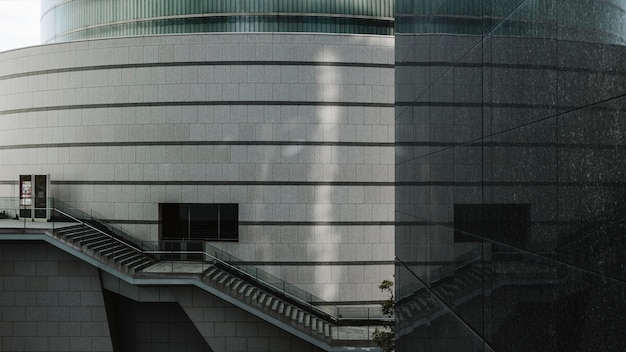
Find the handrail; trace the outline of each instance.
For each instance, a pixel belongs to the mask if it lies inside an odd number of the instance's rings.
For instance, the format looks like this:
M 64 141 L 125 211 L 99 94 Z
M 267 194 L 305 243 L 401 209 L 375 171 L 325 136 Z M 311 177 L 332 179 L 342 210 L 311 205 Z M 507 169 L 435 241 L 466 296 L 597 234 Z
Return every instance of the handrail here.
M 109 234 L 101 230 L 86 222 L 76 218 L 66 213 L 65 212 L 55 208 L 37 208 L 40 209 L 52 209 L 52 210 L 60 213 L 67 217 L 80 223 L 83 225 L 88 227 L 114 240 L 126 246 L 135 250 L 143 253 L 144 251 L 143 249 L 135 247 L 132 243 L 129 243 Z
M 285 285 L 289 285 L 296 289 L 296 287 L 266 272 L 255 267 L 255 271 L 261 271 L 263 275 L 255 275 L 222 258 L 205 250 L 195 251 L 183 251 L 151 250 L 145 250 L 144 253 L 151 254 L 169 254 L 173 253 L 186 254 L 200 254 L 209 258 L 210 261 L 220 264 L 226 268 L 231 270 L 238 274 L 248 278 L 253 281 L 272 291 L 280 294 L 294 301 L 305 308 L 309 309 L 327 317 L 329 320 L 338 321 L 337 314 L 337 307 L 326 302 L 321 299 L 316 297 L 309 293 L 305 293 L 316 300 L 307 301 L 307 300 L 291 293 L 284 289 Z M 232 261 L 245 263 L 245 261 L 240 260 L 225 252 L 209 244 L 202 241 L 203 245 L 211 247 L 215 252 L 222 253 L 226 256 L 231 257 Z M 278 281 L 283 283 L 283 289 L 261 278 L 260 276 L 274 277 Z M 312 303 L 312 301 L 317 301 L 323 306 L 333 306 L 332 312 L 325 311 Z M 158 241 L 161 242 L 171 242 L 169 241 Z
M 230 254 L 204 241 L 204 245 L 203 249 L 208 249 L 214 254 L 206 253 L 206 254 L 212 257 L 217 257 L 242 271 L 247 273 L 248 276 L 255 277 L 264 276 L 276 282 L 281 283 L 283 287 L 283 292 L 287 288 L 300 294 L 299 299 L 309 302 L 318 302 L 321 304 L 327 303 L 322 299 L 311 294 L 265 271 L 254 266 L 255 275 L 245 270 L 245 268 L 238 267 L 236 263 L 246 263 L 245 261 Z M 308 300 L 303 298 L 302 296 L 308 297 Z M 227 260 L 223 257 L 229 258 Z
M 136 251 L 143 253 L 144 251 L 143 249 L 138 247 L 133 241 L 132 239 L 126 239 L 128 238 L 121 239 L 102 230 L 91 224 L 84 219 L 80 219 L 77 215 L 71 215 L 70 212 L 65 209 L 64 210 L 54 207 L 39 207 L 37 208 L 29 208 L 36 211 L 39 210 L 51 211 L 51 214 L 58 213 L 64 217 L 84 226 L 88 227 L 109 238 L 112 239 L 121 244 Z M 8 207 L 4 206 L 0 208 L 1 209 L 13 211 L 17 217 L 20 212 L 21 208 L 13 206 Z M 84 215 L 87 220 L 93 220 L 88 217 L 87 214 L 77 209 L 72 209 L 80 214 Z M 10 198 L 0 198 L 0 201 L 5 201 Z M 16 200 L 15 198 L 11 198 L 11 200 Z M 25 222 L 27 218 L 23 218 Z
M 238 267 L 203 250 L 199 251 L 182 250 L 174 252 L 180 254 L 195 254 L 207 256 L 212 261 L 220 264 L 242 275 L 259 284 L 272 292 L 276 292 L 285 297 L 295 302 L 301 307 L 316 313 L 319 316 L 325 317 L 327 321 L 340 326 L 345 325 L 341 322 L 370 321 L 392 321 L 393 318 L 378 317 L 344 318 L 338 316 L 339 308 L 335 305 L 319 300 L 321 306 L 333 306 L 332 312 L 325 311 L 312 303 L 277 287 L 273 284 L 253 275 L 250 273 Z M 145 250 L 144 253 L 156 255 L 161 254 L 170 254 L 174 251 L 160 250 Z M 374 310 L 378 311 L 381 309 L 377 307 Z M 286 283 L 285 280 L 276 279 Z
M 88 214 L 80 210 L 54 198 L 52 198 L 53 208 L 57 209 L 62 208 L 66 213 L 69 209 L 83 215 L 84 218 L 89 220 L 100 224 L 105 227 L 116 235 L 129 241 L 132 243 L 136 244 L 137 239 L 133 236 L 125 231 L 121 228 L 113 225 L 105 220 L 101 215 L 96 212 L 92 211 Z M 93 216 L 95 212 L 96 216 Z
M 258 277 L 255 277 L 249 273 L 231 264 L 213 256 L 203 251 L 205 254 L 231 269 L 232 269 L 250 278 L 254 281 L 259 283 L 267 288 L 280 292 L 283 295 L 293 300 L 302 305 L 306 308 L 328 318 L 329 320 L 334 321 L 338 321 L 337 317 L 332 315 L 331 313 L 325 312 L 309 302 L 287 292 L 283 289 L 282 291 L 271 284 L 266 282 Z M 284 282 L 286 281 L 280 280 Z

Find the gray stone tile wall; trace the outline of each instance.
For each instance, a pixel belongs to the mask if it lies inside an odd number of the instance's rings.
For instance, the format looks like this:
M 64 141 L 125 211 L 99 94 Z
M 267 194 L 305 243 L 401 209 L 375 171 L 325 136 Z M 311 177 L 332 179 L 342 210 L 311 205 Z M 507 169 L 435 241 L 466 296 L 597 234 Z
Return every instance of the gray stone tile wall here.
M 51 174 L 53 196 L 82 210 L 117 221 L 140 240 L 158 240 L 158 202 L 239 203 L 240 239 L 236 245 L 227 244 L 222 247 L 245 260 L 275 262 L 274 272 L 285 273 L 276 263 L 304 261 L 289 254 L 293 248 L 306 253 L 306 261 L 334 261 L 345 267 L 359 262 L 382 272 L 374 281 L 392 276 L 394 200 L 394 38 L 385 36 L 310 34 L 246 34 L 240 33 L 143 37 L 54 44 L 12 51 L 0 55 L 0 179 L 0 197 L 17 197 L 18 174 Z M 295 281 L 319 291 L 313 293 L 328 300 L 343 300 L 339 293 L 351 289 L 317 285 L 315 277 L 302 274 Z M 362 299 L 369 300 L 381 297 L 376 289 Z M 368 239 L 360 244 L 353 233 L 362 232 Z M 368 265 L 372 260 L 388 262 Z
M 27 243 L 11 243 L 3 242 L 0 246 L 0 342 L 0 351 L 113 351 L 99 276 L 97 269 L 47 244 Z

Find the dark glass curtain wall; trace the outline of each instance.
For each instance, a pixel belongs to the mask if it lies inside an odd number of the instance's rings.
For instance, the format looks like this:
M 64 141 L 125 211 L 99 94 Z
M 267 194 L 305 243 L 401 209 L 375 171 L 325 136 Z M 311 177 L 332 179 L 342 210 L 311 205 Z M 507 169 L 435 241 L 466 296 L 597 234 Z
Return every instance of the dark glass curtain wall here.
M 626 1 L 548 0 L 523 1 L 519 0 L 422 1 L 396 0 L 396 243 L 397 351 L 626 351 L 626 177 Z

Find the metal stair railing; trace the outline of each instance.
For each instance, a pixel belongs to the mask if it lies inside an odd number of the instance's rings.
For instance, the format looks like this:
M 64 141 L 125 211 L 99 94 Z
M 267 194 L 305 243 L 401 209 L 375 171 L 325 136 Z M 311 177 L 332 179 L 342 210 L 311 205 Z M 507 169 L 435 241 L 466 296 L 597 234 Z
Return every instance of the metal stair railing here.
M 87 222 L 69 214 L 61 210 L 55 208 L 51 208 L 52 212 L 57 212 L 62 215 L 84 226 L 96 231 L 101 234 L 125 246 L 138 252 L 143 253 L 144 251 L 143 249 L 135 245 L 110 234 Z
M 33 219 L 29 217 L 20 217 L 20 207 L 0 208 L 0 220 L 8 220 L 12 222 L 2 230 L 18 229 L 22 231 L 31 231 L 43 232 L 52 238 L 66 244 L 95 259 L 107 265 L 126 272 L 138 268 L 138 261 L 130 262 L 131 266 L 124 262 L 124 258 L 114 258 L 104 255 L 91 246 L 96 245 L 109 241 L 109 246 L 116 246 L 125 250 L 127 254 L 133 254 L 145 257 L 141 265 L 155 261 L 145 254 L 143 249 L 139 247 L 132 241 L 125 238 L 120 238 L 93 224 L 84 214 L 71 209 L 69 212 L 55 208 L 34 208 L 32 209 L 50 214 L 51 218 Z M 0 198 L 0 204 L 5 205 L 12 199 Z M 18 202 L 13 197 L 14 204 Z
M 93 228 L 103 233 L 108 231 L 118 237 L 118 241 L 122 239 L 128 242 L 128 244 L 134 247 L 138 247 L 138 250 L 150 249 L 142 247 L 142 242 L 139 241 L 133 236 L 120 227 L 109 222 L 102 216 L 96 212 L 92 211 L 89 214 L 54 198 L 51 198 L 52 202 L 52 208 L 69 215 L 73 215 L 73 218 L 80 220 L 84 223 L 88 224 Z M 107 235 L 114 237 L 109 234 Z
M 95 217 L 54 198 L 49 198 L 49 202 L 53 205 L 50 207 L 42 207 L 33 209 L 36 211 L 50 211 L 51 219 L 43 219 L 52 222 L 52 230 L 55 230 L 55 223 L 64 222 L 63 220 L 68 220 L 88 227 L 126 246 L 138 251 L 143 252 L 143 250 L 139 245 L 135 237 L 125 232 L 120 228 L 113 226 L 100 218 Z M 0 197 L 0 208 L 2 216 L 0 218 L 9 218 L 18 219 L 21 208 L 18 204 L 20 199 L 13 197 Z M 25 229 L 33 226 L 26 225 L 32 221 L 26 221 L 27 218 L 22 218 Z M 101 229 L 100 227 L 93 224 L 101 225 Z M 106 233 L 108 229 L 111 233 Z
M 197 257 L 201 255 L 204 261 L 209 261 L 232 274 L 252 283 L 256 283 L 269 292 L 280 295 L 309 310 L 331 321 L 339 321 L 337 307 L 312 294 L 293 285 L 253 265 L 246 264 L 246 262 L 204 241 L 195 241 L 155 241 L 148 245 L 144 243 L 143 247 L 154 248 L 160 248 L 155 250 L 148 250 L 144 252 L 157 258 L 168 257 L 173 260 L 184 260 L 188 256 Z M 173 244 L 181 244 L 178 248 Z M 196 250 L 188 250 L 188 248 L 196 248 Z
M 347 331 L 351 329 L 363 329 L 366 333 L 360 343 L 371 343 L 371 335 L 375 327 L 382 327 L 384 323 L 394 319 L 382 317 L 380 313 L 380 307 L 372 308 L 363 308 L 367 313 L 358 317 L 344 318 L 339 316 L 339 308 L 335 305 L 325 301 L 320 298 L 266 272 L 234 256 L 203 241 L 160 241 L 144 247 L 162 248 L 146 252 L 157 258 L 165 256 L 171 259 L 176 258 L 176 254 L 181 256 L 177 259 L 184 260 L 184 256 L 203 256 L 204 260 L 212 263 L 212 267 L 207 269 L 203 272 L 201 280 L 241 301 L 290 324 L 296 323 L 302 331 L 312 336 L 316 336 L 330 343 L 339 343 L 346 341 Z M 236 287 L 242 287 L 247 284 L 259 290 L 258 295 L 259 302 L 255 297 L 242 296 L 238 290 L 233 288 L 231 283 L 239 280 L 244 282 Z M 285 315 L 277 310 L 280 305 L 293 306 L 295 311 L 301 311 L 298 319 Z M 215 268 L 224 273 L 221 280 L 209 280 L 209 274 Z M 311 319 L 322 325 L 311 325 Z M 270 301 L 275 304 L 265 304 L 271 295 Z M 139 275 L 151 275 L 151 273 L 139 273 Z M 328 330 L 320 331 L 321 327 Z M 277 299 L 283 303 L 276 303 Z
M 336 320 L 338 315 L 337 308 L 324 300 L 259 268 L 257 266 L 246 264 L 246 262 L 223 251 L 205 242 L 205 254 L 211 257 L 218 259 L 221 263 L 225 263 L 228 267 L 257 282 L 300 303 L 305 307 L 323 314 L 327 315 L 332 319 Z

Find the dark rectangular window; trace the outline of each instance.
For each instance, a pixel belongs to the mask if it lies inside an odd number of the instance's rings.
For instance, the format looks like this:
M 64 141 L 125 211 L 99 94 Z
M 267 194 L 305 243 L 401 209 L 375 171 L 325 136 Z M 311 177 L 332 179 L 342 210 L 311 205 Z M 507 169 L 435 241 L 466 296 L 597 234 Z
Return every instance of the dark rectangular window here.
M 197 239 L 216 241 L 238 241 L 238 204 L 207 204 L 185 203 L 160 203 L 159 208 L 160 238 L 164 240 Z
M 455 242 L 468 242 L 479 241 L 483 238 L 517 246 L 524 244 L 530 236 L 530 204 L 454 204 L 454 213 Z

